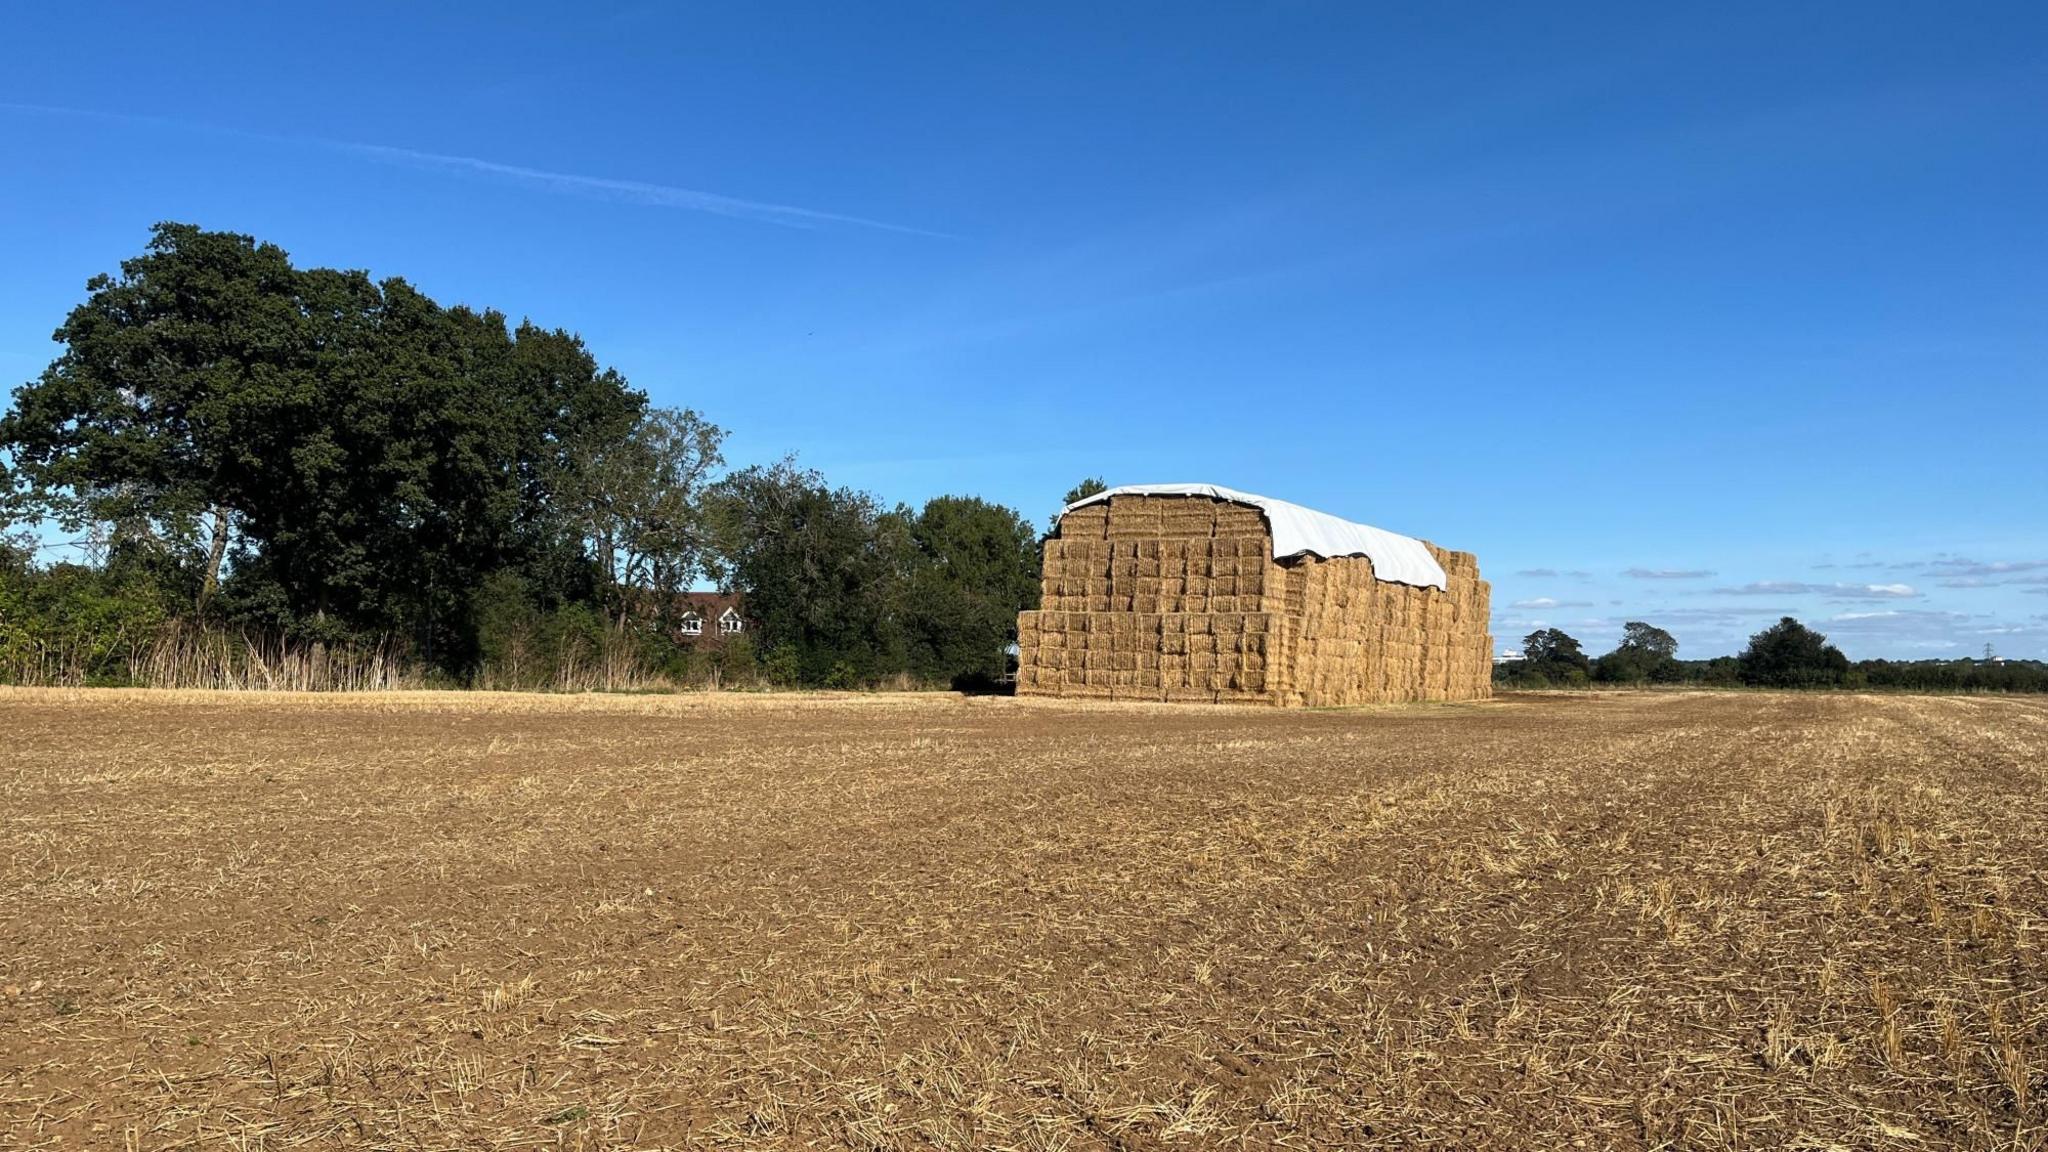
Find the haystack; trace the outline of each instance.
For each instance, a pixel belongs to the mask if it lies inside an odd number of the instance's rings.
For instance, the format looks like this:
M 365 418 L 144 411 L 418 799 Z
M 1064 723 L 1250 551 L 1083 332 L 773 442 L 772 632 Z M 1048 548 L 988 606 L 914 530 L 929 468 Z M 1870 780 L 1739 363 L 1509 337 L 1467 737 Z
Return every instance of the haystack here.
M 1474 557 L 1276 500 L 1207 485 L 1149 485 L 1113 489 L 1065 508 L 1054 534 L 1044 542 L 1041 608 L 1019 616 L 1019 694 L 1166 701 L 1235 701 L 1310 706 L 1482 698 L 1491 694 L 1489 591 Z

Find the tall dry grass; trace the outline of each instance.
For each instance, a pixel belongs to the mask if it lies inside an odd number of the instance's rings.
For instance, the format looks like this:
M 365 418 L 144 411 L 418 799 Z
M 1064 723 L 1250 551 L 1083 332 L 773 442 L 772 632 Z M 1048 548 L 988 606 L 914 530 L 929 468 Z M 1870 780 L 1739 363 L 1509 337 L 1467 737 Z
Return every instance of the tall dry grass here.
M 386 640 L 363 646 L 291 642 L 281 638 L 232 633 L 175 622 L 165 627 L 147 646 L 139 648 L 130 661 L 130 678 L 138 685 L 159 688 L 189 688 L 250 691 L 375 691 L 423 687 L 428 677 Z
M 493 692 L 582 693 L 653 693 L 751 691 L 795 687 L 771 678 L 753 658 L 734 661 L 701 654 L 665 664 L 625 632 L 567 637 L 554 645 L 519 645 L 456 676 L 417 658 L 408 646 L 393 640 L 332 644 L 290 639 L 262 633 L 173 621 L 134 636 L 76 646 L 41 644 L 0 653 L 0 685 L 40 688 L 124 687 L 247 692 L 386 692 L 426 689 L 462 689 Z M 848 688 L 876 692 L 916 692 L 948 687 L 901 673 Z

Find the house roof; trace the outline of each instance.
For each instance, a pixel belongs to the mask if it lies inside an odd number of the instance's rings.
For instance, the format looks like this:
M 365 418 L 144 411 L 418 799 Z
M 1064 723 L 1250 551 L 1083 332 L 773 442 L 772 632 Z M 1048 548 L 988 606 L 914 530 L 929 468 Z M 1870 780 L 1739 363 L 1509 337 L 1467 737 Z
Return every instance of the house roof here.
M 689 591 L 678 594 L 677 601 L 683 607 L 708 619 L 718 619 L 728 610 L 743 616 L 742 599 L 738 594 L 729 593 Z
M 1063 512 L 1120 496 L 1199 496 L 1256 507 L 1263 511 L 1273 536 L 1273 555 L 1277 559 L 1306 554 L 1322 557 L 1365 556 L 1371 561 L 1374 576 L 1382 581 L 1448 590 L 1447 575 L 1423 542 L 1288 502 L 1213 485 L 1193 483 L 1122 485 L 1069 504 Z

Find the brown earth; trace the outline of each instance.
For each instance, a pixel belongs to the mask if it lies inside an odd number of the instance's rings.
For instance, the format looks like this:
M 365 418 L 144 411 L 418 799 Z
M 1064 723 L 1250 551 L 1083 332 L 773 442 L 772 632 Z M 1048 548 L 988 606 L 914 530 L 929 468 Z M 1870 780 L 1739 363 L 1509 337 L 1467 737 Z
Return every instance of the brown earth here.
M 2048 1124 L 2048 702 L 2016 699 L 1683 694 L 1515 696 L 1488 703 L 1314 713 L 934 697 L 246 696 L 0 691 L 0 1147 L 737 1148 L 2042 1148 Z

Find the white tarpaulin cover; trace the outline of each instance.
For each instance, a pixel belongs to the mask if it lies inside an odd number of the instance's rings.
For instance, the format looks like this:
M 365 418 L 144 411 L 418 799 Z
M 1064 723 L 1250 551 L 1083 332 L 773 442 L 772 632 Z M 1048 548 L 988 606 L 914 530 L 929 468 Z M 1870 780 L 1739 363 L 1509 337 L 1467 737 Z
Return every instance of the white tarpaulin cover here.
M 1370 559 L 1375 577 L 1383 581 L 1447 590 L 1447 578 L 1441 566 L 1419 540 L 1345 520 L 1292 503 L 1207 484 L 1182 483 L 1118 486 L 1068 505 L 1067 511 L 1122 495 L 1202 496 L 1261 508 L 1271 528 L 1275 559 L 1309 553 L 1325 558 L 1361 555 Z

